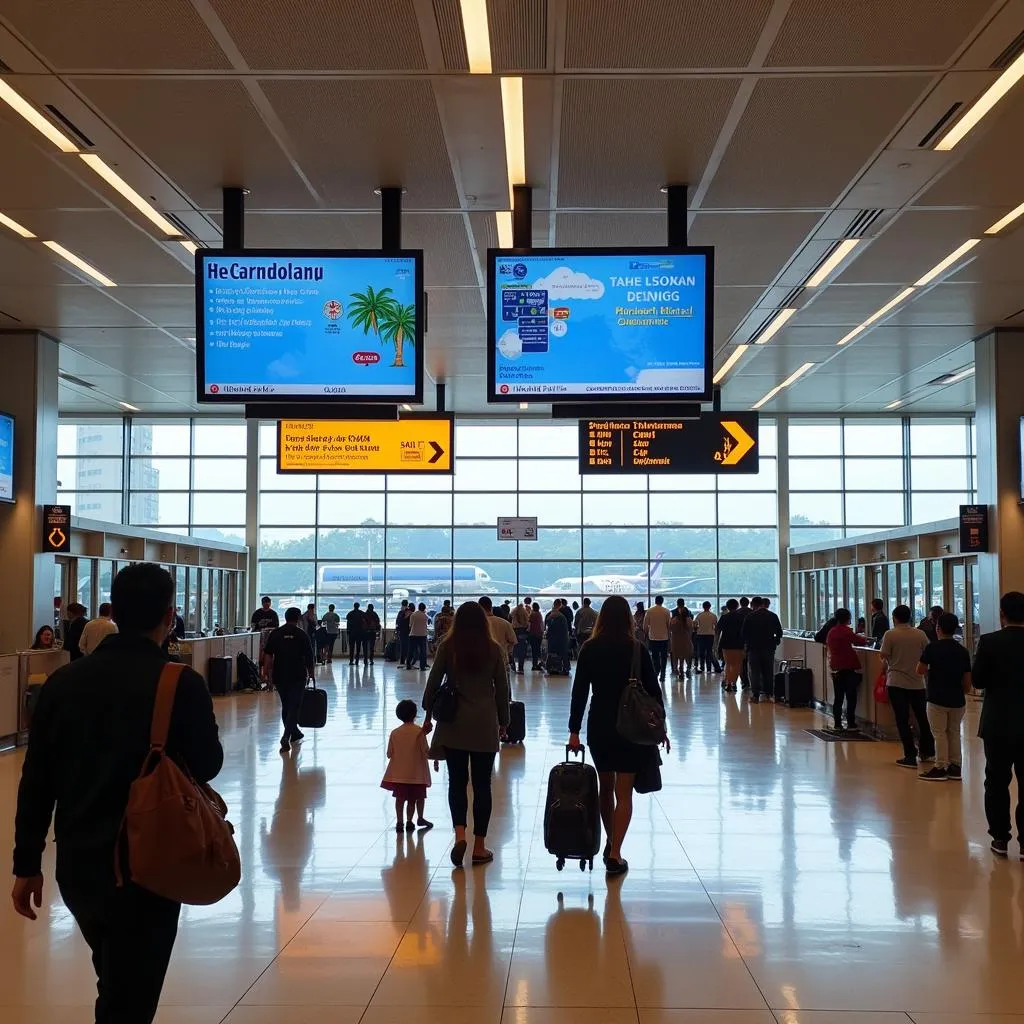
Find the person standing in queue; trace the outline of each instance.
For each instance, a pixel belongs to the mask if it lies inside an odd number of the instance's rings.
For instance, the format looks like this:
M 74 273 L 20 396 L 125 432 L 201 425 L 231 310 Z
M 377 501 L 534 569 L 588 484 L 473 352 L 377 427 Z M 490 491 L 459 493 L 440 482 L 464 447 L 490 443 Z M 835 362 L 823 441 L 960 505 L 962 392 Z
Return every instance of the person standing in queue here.
M 398 661 L 401 666 L 407 662 L 409 654 L 410 616 L 415 609 L 407 599 L 403 599 L 395 621 L 395 631 L 398 642 Z
M 905 605 L 898 605 L 892 611 L 893 627 L 884 634 L 880 648 L 880 655 L 887 672 L 887 691 L 905 756 L 895 762 L 901 767 L 917 769 L 919 756 L 924 764 L 935 760 L 935 741 L 928 722 L 926 706 L 926 690 L 924 681 L 917 673 L 917 667 L 928 642 L 926 634 L 913 626 L 911 609 Z M 918 749 L 910 723 L 911 711 L 916 721 L 920 740 Z
M 106 637 L 119 631 L 112 618 L 112 604 L 106 601 L 100 605 L 98 617 L 89 621 L 83 629 L 79 642 L 79 648 L 83 655 L 89 655 L 101 644 Z
M 336 611 L 335 605 L 332 603 L 328 605 L 328 610 L 324 615 L 322 619 L 323 626 L 327 633 L 326 663 L 332 663 L 335 644 L 340 633 L 340 617 Z
M 859 732 L 856 719 L 856 708 L 859 689 L 863 677 L 861 661 L 853 647 L 870 645 L 871 640 L 865 636 L 855 633 L 851 627 L 852 615 L 847 608 L 838 608 L 835 613 L 835 623 L 829 630 L 825 638 L 833 682 L 834 694 L 833 710 L 835 725 L 831 731 L 837 734 L 854 733 Z M 842 721 L 845 702 L 846 725 L 845 730 Z
M 434 617 L 434 636 L 435 644 L 439 644 L 448 633 L 454 620 L 454 612 L 449 599 L 444 599 L 442 607 Z
M 349 652 L 349 666 L 357 665 L 363 643 L 363 638 L 365 627 L 365 615 L 360 607 L 360 603 L 355 601 L 352 610 L 346 615 L 346 629 Z
M 745 649 L 742 652 L 740 672 L 741 689 L 744 691 L 750 691 L 750 685 L 749 666 Z M 744 596 L 739 599 L 739 607 L 736 613 L 739 617 L 740 624 L 740 633 L 742 637 L 742 624 L 752 611 L 749 598 Z
M 368 603 L 366 609 L 364 617 L 363 646 L 363 665 L 373 665 L 377 640 L 381 627 L 380 619 L 372 603 Z
M 871 638 L 879 646 L 883 638 L 890 628 L 890 623 L 889 618 L 885 611 L 885 604 L 880 598 L 876 598 L 871 601 Z
M 671 615 L 668 609 L 664 607 L 664 599 L 662 595 L 656 595 L 654 605 L 644 615 L 643 629 L 649 640 L 650 650 L 655 672 L 660 682 L 665 682 L 669 650 Z
M 568 746 L 575 751 L 581 747 L 580 733 L 588 701 L 590 705 L 587 727 L 587 741 L 599 779 L 601 817 L 607 838 L 603 855 L 608 875 L 622 875 L 628 870 L 628 862 L 622 858 L 622 847 L 632 816 L 633 787 L 636 776 L 652 755 L 652 748 L 636 745 L 622 738 L 617 731 L 619 704 L 631 678 L 635 650 L 639 642 L 635 637 L 635 620 L 625 599 L 617 594 L 604 599 L 592 637 L 581 651 L 572 690 Z M 663 704 L 663 694 L 656 677 L 650 653 L 640 644 L 640 680 L 645 690 Z M 671 744 L 665 739 L 666 752 Z
M 408 651 L 406 665 L 407 670 L 412 670 L 414 660 L 419 657 L 419 671 L 426 671 L 428 667 L 427 658 L 428 617 L 426 613 L 426 605 L 421 602 L 418 606 L 409 616 L 409 626 Z
M 562 674 L 568 674 L 570 667 L 570 634 L 567 619 L 561 612 L 562 604 L 561 599 L 556 599 L 552 609 L 547 618 L 547 628 L 548 654 L 549 658 L 560 661 L 558 672 Z
M 58 890 L 92 952 L 97 981 L 96 1022 L 152 1024 L 176 937 L 181 905 L 135 885 L 129 878 L 119 887 L 115 875 L 116 851 L 131 787 L 148 752 L 158 680 L 167 659 L 159 647 L 174 625 L 174 581 L 162 566 L 139 562 L 120 570 L 111 586 L 112 611 L 119 628 L 93 654 L 56 670 L 42 687 L 33 718 L 18 794 L 15 830 L 13 906 L 18 914 L 34 922 L 43 897 L 43 852 L 53 816 Z M 165 752 L 198 782 L 211 781 L 221 769 L 223 757 L 212 701 L 202 676 L 185 667 L 178 681 Z M 15 1010 L 6 1019 L 24 1018 Z
M 489 630 L 492 638 L 506 653 L 506 657 L 510 665 L 513 665 L 513 654 L 517 640 L 515 632 L 510 622 L 495 613 L 491 599 L 486 596 L 481 596 L 478 601 L 485 613 Z
M 774 672 L 775 652 L 782 640 L 783 632 L 780 620 L 770 608 L 770 599 L 756 597 L 751 600 L 752 611 L 743 623 L 741 639 L 747 653 L 751 678 L 751 703 L 759 703 L 761 699 L 767 700 L 774 697 Z
M 261 600 L 261 607 L 254 612 L 251 618 L 251 631 L 259 633 L 260 637 L 258 660 L 261 674 L 264 679 L 268 678 L 267 668 L 264 659 L 265 645 L 271 631 L 279 627 L 280 623 L 278 613 L 273 609 L 271 598 L 264 595 Z
M 532 656 L 532 670 L 537 671 L 541 669 L 541 655 L 545 624 L 540 604 L 536 602 L 533 603 L 530 617 L 528 638 L 530 643 Z
M 292 744 L 300 743 L 304 737 L 298 727 L 298 717 L 306 682 L 315 675 L 315 662 L 312 644 L 307 633 L 300 623 L 301 613 L 297 607 L 289 607 L 285 613 L 285 625 L 271 632 L 264 653 L 270 675 L 281 700 L 283 731 L 280 747 L 282 753 L 288 753 Z
M 512 611 L 510 615 L 510 623 L 516 635 L 516 644 L 514 650 L 514 661 L 517 674 L 524 674 L 525 668 L 525 660 L 529 645 L 528 638 L 530 614 L 527 605 L 521 600 Z
M 677 602 L 677 606 L 673 613 L 670 625 L 670 643 L 671 671 L 674 676 L 681 676 L 684 672 L 688 676 L 692 675 L 694 658 L 693 631 L 693 620 L 685 606 L 685 601 L 681 597 Z
M 711 602 L 705 600 L 702 607 L 702 611 L 695 617 L 697 670 L 701 672 L 720 671 L 714 658 L 713 647 L 718 618 L 713 612 Z
M 716 629 L 717 646 L 724 660 L 724 670 L 722 688 L 727 692 L 737 692 L 744 656 L 744 645 L 742 634 L 744 619 L 739 616 L 739 602 L 732 598 L 727 601 L 725 614 L 719 619 Z
M 1017 782 L 1017 800 L 1015 816 L 1018 843 L 1022 844 L 1020 855 L 1024 861 L 1024 684 L 1021 677 L 1021 667 L 1024 663 L 1024 593 L 1013 591 L 1003 594 L 1000 603 L 1001 630 L 980 636 L 971 670 L 973 686 L 984 692 L 978 733 L 984 744 L 985 760 L 985 808 L 992 853 L 1000 857 L 1008 857 L 1008 843 L 1012 836 L 1010 784 L 1015 775 Z
M 68 651 L 72 662 L 84 656 L 79 646 L 81 638 L 88 621 L 86 607 L 78 602 L 73 602 L 68 605 L 68 621 L 64 631 L 64 649 Z
M 966 707 L 966 696 L 972 685 L 970 656 L 964 647 L 954 638 L 961 625 L 955 614 L 943 612 L 935 623 L 937 639 L 926 646 L 917 668 L 918 675 L 926 677 L 927 715 L 936 742 L 936 764 L 930 769 L 921 773 L 919 777 L 926 781 L 962 781 L 961 729 Z
M 509 723 L 510 694 L 505 651 L 492 638 L 484 608 L 476 602 L 466 602 L 458 608 L 451 631 L 438 647 L 423 696 L 422 705 L 426 713 L 425 732 L 430 730 L 432 710 L 439 687 L 446 678 L 454 685 L 457 695 L 454 720 L 435 723 L 432 750 L 447 761 L 449 804 L 455 836 L 450 858 L 455 867 L 461 868 L 467 851 L 468 804 L 467 789 L 472 779 L 474 846 L 471 857 L 473 865 L 489 863 L 494 855 L 485 845 L 492 809 L 491 780 L 495 758 Z

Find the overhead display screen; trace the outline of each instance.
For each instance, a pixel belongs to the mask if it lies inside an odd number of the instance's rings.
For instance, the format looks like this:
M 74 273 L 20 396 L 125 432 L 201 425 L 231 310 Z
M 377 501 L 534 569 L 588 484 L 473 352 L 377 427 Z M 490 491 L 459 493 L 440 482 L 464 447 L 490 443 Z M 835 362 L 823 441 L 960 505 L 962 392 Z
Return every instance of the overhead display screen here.
M 200 249 L 196 256 L 197 389 L 199 402 L 315 401 L 355 399 L 359 401 L 422 401 L 423 326 L 422 252 L 408 250 L 387 254 L 377 251 L 253 250 L 240 253 Z
M 645 397 L 664 399 L 710 400 L 713 359 L 713 248 L 666 249 L 612 249 L 488 250 L 489 402 L 513 402 L 531 399 L 551 401 L 625 401 Z
M 15 425 L 14 417 L 5 413 L 0 413 L 0 502 L 14 503 L 15 499 L 14 487 Z

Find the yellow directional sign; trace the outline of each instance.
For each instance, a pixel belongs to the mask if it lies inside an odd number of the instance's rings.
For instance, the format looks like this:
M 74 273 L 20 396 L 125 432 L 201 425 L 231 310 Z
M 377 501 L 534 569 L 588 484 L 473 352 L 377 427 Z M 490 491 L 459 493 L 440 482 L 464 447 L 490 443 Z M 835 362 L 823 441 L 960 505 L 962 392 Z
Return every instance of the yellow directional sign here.
M 755 445 L 755 440 L 744 428 L 741 424 L 733 420 L 721 420 L 721 427 L 730 434 L 737 443 L 722 459 L 722 466 L 736 466 Z
M 278 423 L 278 471 L 282 473 L 443 473 L 453 472 L 453 420 L 451 416 L 431 415 L 384 421 L 358 420 L 283 420 Z

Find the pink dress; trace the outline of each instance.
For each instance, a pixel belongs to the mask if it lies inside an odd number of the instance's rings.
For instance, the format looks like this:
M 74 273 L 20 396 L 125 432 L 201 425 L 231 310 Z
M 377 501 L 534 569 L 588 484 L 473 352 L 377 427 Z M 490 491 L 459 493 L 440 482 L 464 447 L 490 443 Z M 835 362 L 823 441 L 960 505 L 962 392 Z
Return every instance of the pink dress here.
M 406 723 L 395 729 L 390 735 L 387 750 L 389 761 L 381 786 L 403 799 L 410 800 L 421 799 L 426 796 L 426 790 L 431 784 L 431 780 L 428 762 L 428 750 L 427 739 L 421 727 L 413 723 Z

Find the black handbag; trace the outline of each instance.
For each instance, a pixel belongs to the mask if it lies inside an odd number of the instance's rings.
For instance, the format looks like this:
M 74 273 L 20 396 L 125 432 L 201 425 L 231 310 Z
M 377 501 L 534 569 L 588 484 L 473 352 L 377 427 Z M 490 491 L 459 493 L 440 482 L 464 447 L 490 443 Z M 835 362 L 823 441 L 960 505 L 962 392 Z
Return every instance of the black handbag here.
M 632 743 L 647 746 L 657 746 L 666 739 L 665 710 L 661 703 L 644 689 L 641 679 L 641 658 L 642 646 L 634 640 L 631 675 L 620 701 L 617 717 L 617 731 L 622 738 Z
M 643 767 L 637 772 L 634 782 L 634 791 L 639 794 L 646 794 L 658 792 L 662 789 L 662 779 L 660 770 L 662 763 L 660 752 L 656 749 L 652 749 Z
M 429 712 L 435 720 L 442 723 L 449 723 L 455 720 L 458 706 L 458 695 L 454 680 L 451 675 L 446 675 L 437 689 Z

